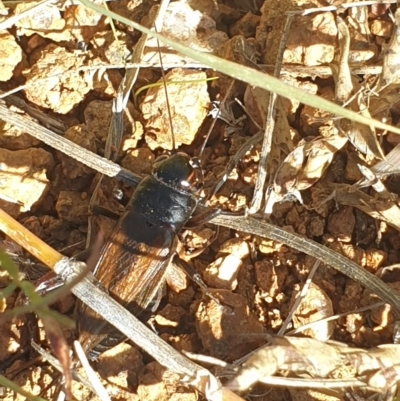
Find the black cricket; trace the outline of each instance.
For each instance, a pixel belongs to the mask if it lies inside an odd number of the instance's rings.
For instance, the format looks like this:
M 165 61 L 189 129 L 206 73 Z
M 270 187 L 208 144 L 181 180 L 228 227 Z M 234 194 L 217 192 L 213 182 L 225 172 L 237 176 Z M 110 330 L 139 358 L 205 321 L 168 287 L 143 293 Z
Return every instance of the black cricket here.
M 162 288 L 168 266 L 176 252 L 178 233 L 186 224 L 194 212 L 199 201 L 199 192 L 203 184 L 203 173 L 198 159 L 189 157 L 186 153 L 179 152 L 171 156 L 160 158 L 154 165 L 152 174 L 143 178 L 132 195 L 125 212 L 119 220 L 110 237 L 103 247 L 93 274 L 110 294 L 114 298 L 136 316 L 146 310 Z M 81 343 L 89 358 L 94 360 L 101 353 L 123 340 L 122 334 L 87 306 L 81 303 L 79 325 Z

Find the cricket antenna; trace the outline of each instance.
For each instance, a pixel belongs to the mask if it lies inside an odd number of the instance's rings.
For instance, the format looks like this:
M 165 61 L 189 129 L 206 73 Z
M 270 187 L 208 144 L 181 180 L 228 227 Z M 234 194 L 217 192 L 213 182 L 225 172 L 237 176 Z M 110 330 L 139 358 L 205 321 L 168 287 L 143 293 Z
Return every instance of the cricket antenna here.
M 219 113 L 215 115 L 213 120 L 205 137 L 201 147 L 199 153 L 197 157 L 200 159 L 205 149 L 207 143 L 212 132 L 214 128 L 219 114 L 220 114 L 220 110 L 218 108 L 217 113 Z M 213 112 L 209 112 L 208 116 L 209 115 L 213 116 Z
M 170 109 L 167 86 L 164 69 L 163 67 L 161 51 L 160 44 L 158 39 L 156 39 L 157 45 L 160 64 L 161 70 L 162 79 L 163 79 L 166 102 L 167 110 L 170 123 L 171 134 L 172 148 L 173 150 L 177 150 L 176 149 L 175 137 L 173 128 L 172 117 Z M 154 24 L 154 28 L 157 33 L 157 28 Z
M 218 118 L 221 114 L 220 105 L 215 112 L 211 111 L 208 115 L 213 117 L 213 120 L 207 133 L 205 137 L 199 153 L 198 158 L 201 158 L 202 155 L 209 138 L 215 126 L 216 122 Z M 212 103 L 218 105 L 223 104 L 227 101 L 228 97 L 232 90 L 235 82 L 236 81 L 232 80 L 231 81 L 224 97 L 222 101 L 220 102 L 214 102 Z
M 210 127 L 205 137 L 201 147 L 199 153 L 197 157 L 200 159 L 204 151 L 206 145 L 213 129 L 215 125 L 217 119 L 215 118 L 210 126 Z

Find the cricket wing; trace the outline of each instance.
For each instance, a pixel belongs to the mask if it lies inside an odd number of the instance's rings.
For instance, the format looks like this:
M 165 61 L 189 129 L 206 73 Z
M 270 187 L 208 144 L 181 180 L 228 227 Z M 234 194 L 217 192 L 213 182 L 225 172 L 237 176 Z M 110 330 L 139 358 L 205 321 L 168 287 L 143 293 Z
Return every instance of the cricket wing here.
M 122 216 L 102 251 L 94 272 L 95 276 L 110 295 L 134 314 L 137 315 L 147 308 L 157 294 L 164 283 L 167 268 L 175 251 L 175 234 L 167 228 L 148 224 L 142 216 L 130 210 Z M 115 337 L 116 329 L 105 321 L 91 309 L 83 305 L 81 309 L 80 328 L 80 340 L 85 350 L 92 349 L 108 336 Z
M 148 306 L 153 299 L 164 282 L 166 271 L 174 251 L 174 236 L 167 230 L 153 227 L 146 227 L 146 235 L 139 241 L 126 236 L 121 230 L 115 232 L 105 250 L 105 255 L 95 274 L 97 278 L 108 290 L 111 296 L 124 305 L 134 314 L 138 314 Z

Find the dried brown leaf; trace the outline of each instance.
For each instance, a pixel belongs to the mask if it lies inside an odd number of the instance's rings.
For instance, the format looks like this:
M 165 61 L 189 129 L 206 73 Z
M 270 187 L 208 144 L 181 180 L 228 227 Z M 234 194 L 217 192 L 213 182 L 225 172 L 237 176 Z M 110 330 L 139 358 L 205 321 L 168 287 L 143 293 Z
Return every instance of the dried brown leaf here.
M 340 372 L 340 377 L 345 380 L 355 378 L 374 388 L 378 392 L 383 393 L 392 387 L 398 379 L 400 370 L 398 362 L 400 354 L 400 345 L 396 344 L 384 345 L 368 350 L 349 347 L 345 344 L 337 343 L 326 343 L 308 338 L 284 337 L 276 337 L 270 336 L 271 345 L 266 346 L 253 353 L 242 366 L 237 376 L 228 384 L 230 388 L 243 391 L 259 381 L 266 379 L 281 370 L 288 371 L 292 374 L 299 375 L 306 373 L 311 377 L 326 378 L 333 378 L 334 372 Z
M 400 173 L 400 144 L 396 145 L 385 157 L 385 159 L 379 162 L 372 167 L 371 170 L 373 172 L 379 177 L 384 177 L 389 175 L 396 174 Z
M 374 158 L 383 159 L 384 155 L 376 135 L 375 130 L 372 126 L 363 125 L 353 121 L 344 120 L 339 127 L 348 137 L 355 148 L 364 154 L 370 159 Z M 360 94 L 357 99 L 357 105 L 356 107 L 360 114 L 371 119 L 371 116 L 362 94 Z
M 279 370 L 287 370 L 298 373 L 305 372 L 314 377 L 326 377 L 335 370 L 342 366 L 346 359 L 340 352 L 340 348 L 332 346 L 320 341 L 308 338 L 284 337 L 271 337 L 272 344 L 262 348 L 253 353 L 251 357 L 244 363 L 239 373 L 228 385 L 229 388 L 242 391 L 250 387 L 262 378 L 272 376 Z
M 400 9 L 397 9 L 395 13 L 395 26 L 393 30 L 392 36 L 384 52 L 382 71 L 377 84 L 375 91 L 380 91 L 384 88 L 390 85 L 400 83 L 400 16 Z
M 336 18 L 337 23 L 340 53 L 339 65 L 335 68 L 332 69 L 335 82 L 335 97 L 336 101 L 342 104 L 346 102 L 349 98 L 352 93 L 353 89 L 353 85 L 351 73 L 348 61 L 349 60 L 350 40 L 350 35 L 349 30 L 345 22 L 339 17 Z
M 334 191 L 334 198 L 337 203 L 355 207 L 374 218 L 385 222 L 396 229 L 400 231 L 400 208 L 397 202 L 394 200 L 383 199 L 385 200 L 376 199 L 368 195 L 361 191 L 352 191 L 350 186 L 345 184 L 329 184 L 328 188 L 332 191 Z
M 320 179 L 331 163 L 336 152 L 340 150 L 348 141 L 346 137 L 339 135 L 334 135 L 327 138 L 319 138 L 307 144 L 305 148 L 307 159 L 303 169 L 299 172 L 297 188 L 300 191 L 308 188 Z
M 52 350 L 55 355 L 60 363 L 63 371 L 65 383 L 65 392 L 68 399 L 72 399 L 71 385 L 72 383 L 70 349 L 64 336 L 60 326 L 53 318 L 48 316 L 44 314 L 40 314 L 40 317 L 43 323 L 46 335 L 46 337 L 50 344 Z
M 385 344 L 369 350 L 364 350 L 347 348 L 343 348 L 343 353 L 347 353 L 348 358 L 353 366 L 355 367 L 357 375 L 367 375 L 366 382 L 377 391 L 381 392 L 386 391 L 396 382 L 399 370 L 400 345 L 396 344 Z
M 310 142 L 301 144 L 294 149 L 285 159 L 277 171 L 274 181 L 274 189 L 277 199 L 281 199 L 285 196 L 292 195 L 298 198 L 300 190 L 305 190 L 318 181 L 329 166 L 333 158 L 335 153 L 343 147 L 347 143 L 348 139 L 339 135 L 326 138 L 319 138 Z
M 296 189 L 298 181 L 298 176 L 304 163 L 305 157 L 305 143 L 295 148 L 285 159 L 279 168 L 276 174 L 274 182 L 274 189 L 277 194 L 283 195 L 292 193 Z

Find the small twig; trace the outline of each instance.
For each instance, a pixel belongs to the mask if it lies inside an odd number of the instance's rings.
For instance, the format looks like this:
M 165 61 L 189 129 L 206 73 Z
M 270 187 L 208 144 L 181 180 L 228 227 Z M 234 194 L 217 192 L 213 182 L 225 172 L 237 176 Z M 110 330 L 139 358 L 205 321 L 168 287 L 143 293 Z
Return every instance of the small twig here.
M 305 16 L 314 13 L 327 12 L 336 11 L 339 9 L 347 9 L 355 7 L 361 7 L 378 4 L 391 4 L 398 3 L 398 0 L 365 0 L 367 1 L 362 1 L 350 3 L 342 3 L 338 6 L 333 6 L 335 5 L 330 6 L 310 8 L 308 9 L 296 11 L 289 11 L 288 13 L 295 15 L 300 15 Z
M 81 364 L 84 369 L 89 380 L 95 390 L 96 395 L 103 401 L 112 401 L 108 394 L 95 372 L 89 363 L 84 351 L 83 351 L 82 347 L 78 341 L 74 341 L 74 346 L 75 352 Z
M 47 128 L 53 131 L 57 134 L 63 135 L 67 129 L 67 126 L 64 122 L 53 117 L 47 113 L 37 108 L 30 105 L 22 99 L 17 96 L 10 95 L 5 98 L 5 102 L 18 108 L 26 112 L 26 114 L 36 119 L 40 122 Z M 0 97 L 1 99 L 4 92 L 0 91 Z
M 301 302 L 305 296 L 309 288 L 312 281 L 312 279 L 316 272 L 321 262 L 318 259 L 314 264 L 301 291 L 297 296 L 295 301 L 289 313 L 282 326 L 276 335 L 280 336 L 284 336 L 285 332 L 293 317 L 293 316 Z
M 340 52 L 339 57 L 338 65 L 332 64 L 334 71 L 333 77 L 335 82 L 335 100 L 340 104 L 344 105 L 349 100 L 354 88 L 351 75 L 351 71 L 348 63 L 351 39 L 349 29 L 347 25 L 342 18 L 336 16 L 336 22 L 338 30 L 338 40 Z
M 259 382 L 271 386 L 278 386 L 295 388 L 328 389 L 342 389 L 346 387 L 360 387 L 367 388 L 366 384 L 362 381 L 357 379 L 325 379 L 321 378 L 315 379 L 288 378 L 272 376 L 270 377 L 264 377 L 259 379 Z
M 258 123 L 253 116 L 242 102 L 237 98 L 235 98 L 236 103 L 241 107 L 247 116 L 255 126 L 256 127 L 257 127 L 260 131 L 264 129 L 258 124 Z
M 297 328 L 286 333 L 284 335 L 291 336 L 295 334 L 300 333 L 307 329 L 311 328 L 317 324 L 321 323 L 322 322 L 327 322 L 339 319 L 339 318 L 347 316 L 351 314 L 356 314 L 364 312 L 368 310 L 372 310 L 385 305 L 387 303 L 383 302 L 377 302 L 377 303 L 356 309 L 351 311 L 345 312 L 314 321 Z
M 207 364 L 220 367 L 225 368 L 230 365 L 228 363 L 219 359 L 208 355 L 198 354 L 186 351 L 183 351 L 184 356 L 185 355 L 192 360 L 199 362 L 203 364 Z
M 65 138 L 56 134 L 26 117 L 13 112 L 0 103 L 0 120 L 6 121 L 22 131 L 27 133 L 42 141 L 53 148 L 66 154 L 83 164 L 107 176 L 116 178 L 131 185 L 135 185 L 142 179 L 128 170 L 102 157 L 79 146 Z
M 281 71 L 281 75 L 289 75 L 297 77 L 301 76 L 306 77 L 304 76 L 316 77 L 314 76 L 323 77 L 328 77 L 332 76 L 332 71 L 331 66 L 325 66 L 323 65 L 317 66 L 289 65 L 283 65 Z M 377 75 L 381 74 L 382 69 L 382 65 L 366 65 L 362 66 L 356 65 L 350 65 L 350 70 L 353 75 Z M 270 65 L 260 65 L 260 67 L 268 72 L 273 71 L 274 66 Z
M 32 348 L 41 355 L 42 358 L 48 362 L 52 366 L 61 373 L 63 373 L 63 371 L 60 363 L 57 358 L 56 358 L 37 344 L 33 341 L 31 343 Z M 94 387 L 93 388 L 91 383 L 86 380 L 83 376 L 73 370 L 72 371 L 72 376 L 74 380 L 79 382 L 81 383 L 88 388 L 93 391 L 96 392 L 95 388 Z
M 109 132 L 106 145 L 106 157 L 114 161 L 119 150 L 122 138 L 123 118 L 123 112 L 128 102 L 133 86 L 136 81 L 140 68 L 136 67 L 137 68 L 127 69 L 124 77 L 118 89 L 117 97 L 113 103 L 113 111 L 112 118 L 110 123 Z M 132 61 L 136 63 L 140 62 L 142 57 L 148 36 L 147 34 L 143 33 L 135 47 L 132 57 Z M 169 0 L 163 0 L 156 16 L 155 23 L 157 26 L 163 20 Z
M 276 100 L 278 95 L 274 92 L 270 92 L 264 137 L 258 167 L 258 172 L 252 200 L 249 209 L 249 214 L 255 214 L 260 210 L 264 194 L 264 190 L 268 172 L 267 171 L 267 160 L 272 148 L 273 136 L 275 125 L 274 113 Z M 288 15 L 287 17 L 283 35 L 282 35 L 276 59 L 276 63 L 274 71 L 274 77 L 279 78 L 285 48 L 289 33 L 289 31 L 294 15 Z
M 261 141 L 264 135 L 264 131 L 260 131 L 254 135 L 247 140 L 239 149 L 235 154 L 229 161 L 222 175 L 218 180 L 210 194 L 210 197 L 216 194 L 228 178 L 228 177 L 231 172 L 247 152 L 254 146 Z
M 6 92 L 0 92 L 0 99 L 21 91 L 31 86 L 39 84 L 57 77 L 65 76 L 67 74 L 75 74 L 84 71 L 94 71 L 108 69 L 118 69 L 155 68 L 161 68 L 159 61 L 154 63 L 146 62 L 141 62 L 121 64 L 112 64 L 106 63 L 93 66 L 81 66 L 70 70 L 29 81 Z M 298 76 L 325 77 L 332 76 L 332 70 L 330 66 L 313 66 L 291 65 L 283 65 L 281 69 L 280 75 Z M 382 65 L 372 65 L 368 66 L 349 65 L 353 75 L 379 75 L 382 71 Z M 210 67 L 204 64 L 193 62 L 191 63 L 168 63 L 164 65 L 165 69 L 181 68 L 194 69 L 209 69 Z M 259 67 L 269 73 L 273 72 L 275 66 L 259 64 Z

